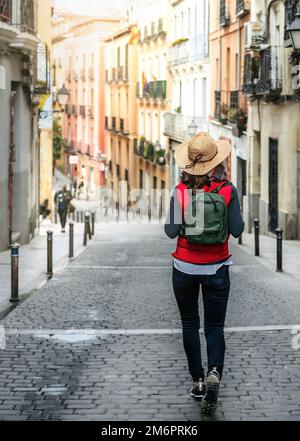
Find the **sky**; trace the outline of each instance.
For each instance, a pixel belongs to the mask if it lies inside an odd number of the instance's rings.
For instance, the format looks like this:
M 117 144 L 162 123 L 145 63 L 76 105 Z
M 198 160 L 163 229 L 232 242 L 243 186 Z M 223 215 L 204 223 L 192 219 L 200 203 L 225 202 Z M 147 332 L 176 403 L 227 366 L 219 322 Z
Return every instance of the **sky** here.
M 116 10 L 116 9 L 122 11 L 124 14 L 125 10 L 126 0 L 65 0 L 55 0 L 54 3 L 56 8 L 61 9 L 66 9 L 71 11 L 75 13 L 86 15 L 97 15 L 104 16 Z

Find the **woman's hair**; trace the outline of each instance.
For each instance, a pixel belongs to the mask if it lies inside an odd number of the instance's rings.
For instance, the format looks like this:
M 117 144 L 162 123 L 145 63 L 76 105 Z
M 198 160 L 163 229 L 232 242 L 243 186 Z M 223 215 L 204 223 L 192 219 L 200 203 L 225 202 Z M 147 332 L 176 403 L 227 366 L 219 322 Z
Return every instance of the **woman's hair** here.
M 203 188 L 205 184 L 210 182 L 210 178 L 208 174 L 203 176 L 197 175 L 193 175 L 186 173 L 188 172 L 183 171 L 181 177 L 181 183 L 182 183 L 188 186 L 188 188 L 192 189 L 194 193 L 197 189 Z

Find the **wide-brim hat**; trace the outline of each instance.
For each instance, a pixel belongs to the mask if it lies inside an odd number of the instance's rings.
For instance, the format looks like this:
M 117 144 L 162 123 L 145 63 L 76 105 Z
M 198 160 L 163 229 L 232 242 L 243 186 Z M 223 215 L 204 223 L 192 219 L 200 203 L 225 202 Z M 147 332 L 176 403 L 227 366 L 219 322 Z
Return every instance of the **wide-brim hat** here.
M 205 175 L 225 160 L 231 154 L 231 145 L 229 141 L 223 140 L 215 141 L 208 132 L 200 132 L 193 137 L 187 140 L 177 147 L 175 151 L 175 159 L 180 168 L 181 168 L 188 174 L 201 176 Z

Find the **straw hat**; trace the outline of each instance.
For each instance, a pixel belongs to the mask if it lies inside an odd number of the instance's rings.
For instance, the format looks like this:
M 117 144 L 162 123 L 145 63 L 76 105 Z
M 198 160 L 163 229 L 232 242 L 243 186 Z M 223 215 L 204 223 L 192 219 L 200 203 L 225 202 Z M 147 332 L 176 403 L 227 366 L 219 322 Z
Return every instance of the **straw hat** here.
M 216 141 L 206 132 L 201 132 L 178 146 L 175 151 L 175 158 L 178 165 L 188 174 L 203 176 L 225 160 L 231 154 L 231 146 L 229 142 L 225 140 L 220 140 Z

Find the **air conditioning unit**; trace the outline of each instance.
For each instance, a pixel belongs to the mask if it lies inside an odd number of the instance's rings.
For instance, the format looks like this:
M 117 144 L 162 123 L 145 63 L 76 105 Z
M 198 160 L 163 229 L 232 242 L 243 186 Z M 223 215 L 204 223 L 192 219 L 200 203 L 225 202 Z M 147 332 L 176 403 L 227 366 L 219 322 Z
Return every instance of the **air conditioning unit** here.
M 248 22 L 244 24 L 245 32 L 245 48 L 248 49 L 259 49 L 264 40 L 263 32 L 262 28 L 262 24 L 258 22 Z

